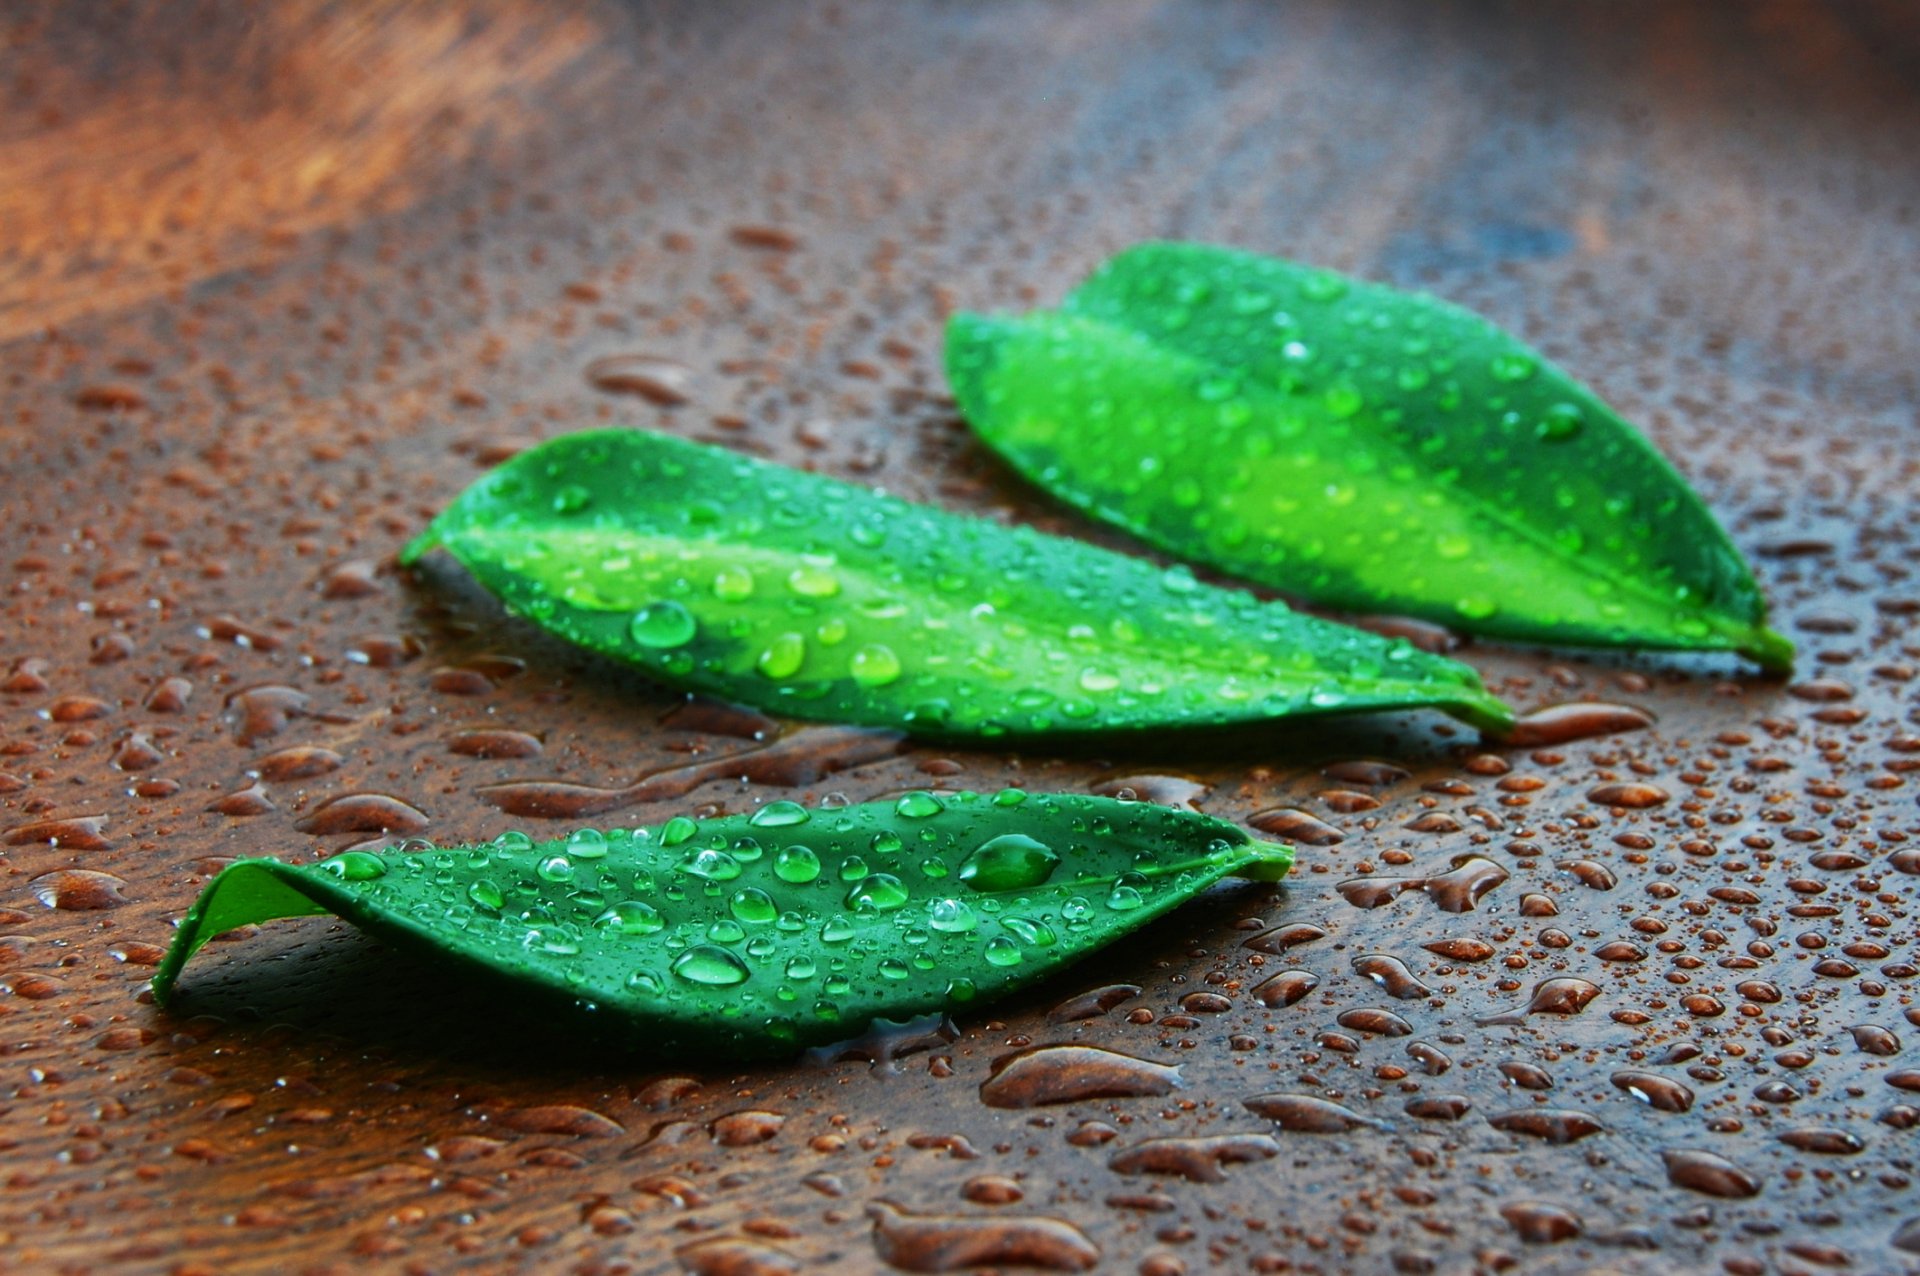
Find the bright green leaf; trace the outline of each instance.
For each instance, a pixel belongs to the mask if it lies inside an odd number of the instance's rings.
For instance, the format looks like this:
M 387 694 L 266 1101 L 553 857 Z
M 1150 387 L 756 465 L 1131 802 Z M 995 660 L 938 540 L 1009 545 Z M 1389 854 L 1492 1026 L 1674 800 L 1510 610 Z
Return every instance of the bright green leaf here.
M 571 641 L 639 664 L 670 683 L 797 716 L 906 729 L 926 736 L 984 737 L 1240 723 L 1293 715 L 1432 706 L 1498 731 L 1512 719 L 1469 668 L 1394 641 L 1335 624 L 1092 546 L 917 506 L 865 489 L 657 434 L 607 430 L 566 436 L 525 453 L 476 482 L 401 556 L 406 563 L 442 545 L 512 608 Z
M 779 1053 L 856 1034 L 877 1018 L 897 1020 L 990 1001 L 1100 949 L 1228 876 L 1277 881 L 1293 863 L 1292 848 L 1255 841 L 1234 825 L 1193 813 L 1145 803 L 1004 791 L 996 795 L 910 793 L 893 801 L 811 810 L 783 802 L 746 815 L 534 842 L 515 832 L 483 845 L 442 849 L 412 842 L 381 853 L 349 852 L 308 867 L 255 858 L 226 867 L 189 911 L 153 982 L 156 1000 L 171 1006 L 182 965 L 222 931 L 283 917 L 332 912 L 394 945 L 529 995 L 570 1003 L 647 1048 L 743 1056 Z
M 1636 430 L 1567 374 L 1477 315 L 1438 300 L 1270 258 L 1205 245 L 1150 243 L 1119 254 L 1070 295 L 1060 310 L 1007 319 L 957 314 L 948 328 L 947 369 L 965 415 L 980 436 L 1028 477 L 1076 506 L 1179 555 L 1339 609 L 1417 615 L 1463 630 L 1523 641 L 1736 651 L 1773 670 L 1790 668 L 1792 645 L 1764 625 L 1765 604 L 1742 558 L 1700 499 Z

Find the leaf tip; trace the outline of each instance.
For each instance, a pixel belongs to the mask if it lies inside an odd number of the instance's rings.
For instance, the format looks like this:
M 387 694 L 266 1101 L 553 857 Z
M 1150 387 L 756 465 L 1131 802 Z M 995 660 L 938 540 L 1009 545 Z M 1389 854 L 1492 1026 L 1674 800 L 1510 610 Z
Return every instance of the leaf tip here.
M 1517 719 L 1512 708 L 1489 692 L 1482 689 L 1471 697 L 1443 706 L 1451 715 L 1491 737 L 1504 737 L 1514 730 Z
M 1250 841 L 1246 848 L 1251 859 L 1234 874 L 1248 881 L 1263 882 L 1278 882 L 1289 873 L 1295 861 L 1295 849 L 1287 844 Z
M 1763 625 L 1757 627 L 1750 642 L 1740 648 L 1740 654 L 1753 661 L 1770 674 L 1784 675 L 1791 674 L 1794 666 L 1795 646 L 1791 640 L 1769 627 Z
M 403 567 L 412 567 L 427 553 L 438 546 L 441 542 L 438 530 L 438 519 L 405 545 L 396 556 L 397 563 Z

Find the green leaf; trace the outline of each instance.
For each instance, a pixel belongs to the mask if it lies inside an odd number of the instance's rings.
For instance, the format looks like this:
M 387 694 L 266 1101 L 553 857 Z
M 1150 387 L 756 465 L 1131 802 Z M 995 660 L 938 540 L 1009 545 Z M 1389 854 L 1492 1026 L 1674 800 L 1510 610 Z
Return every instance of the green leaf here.
M 747 816 L 671 821 L 657 828 L 586 830 L 541 844 L 513 832 L 480 846 L 440 849 L 415 841 L 381 853 L 351 851 L 309 867 L 246 859 L 224 869 L 189 911 L 153 982 L 157 1002 L 172 1005 L 179 971 L 192 954 L 221 931 L 282 917 L 331 912 L 396 945 L 502 981 L 528 996 L 564 1000 L 652 1049 L 771 1055 L 856 1034 L 876 1018 L 899 1019 L 990 1001 L 1098 950 L 1228 876 L 1277 881 L 1293 863 L 1292 848 L 1255 841 L 1234 825 L 1190 812 L 1099 797 L 1030 795 L 1011 789 L 995 794 L 912 792 L 894 801 L 812 810 L 782 800 Z
M 1408 646 L 1195 581 L 1191 575 L 1081 544 L 909 504 L 876 492 L 657 434 L 617 430 L 568 435 L 525 453 L 479 480 L 402 553 L 403 563 L 442 545 L 512 608 L 573 642 L 637 663 L 668 682 L 796 716 L 907 729 L 927 736 L 980 737 L 1236 723 L 1293 715 L 1431 705 L 1497 731 L 1512 720 L 1469 668 Z
M 1113 257 L 1055 311 L 1005 319 L 958 313 L 947 328 L 947 370 L 965 416 L 981 437 L 1028 477 L 1070 503 L 1169 551 L 1335 608 L 1416 615 L 1468 631 L 1531 642 L 1734 650 L 1773 670 L 1790 668 L 1792 645 L 1764 626 L 1765 604 L 1743 559 L 1701 501 L 1647 441 L 1591 392 L 1517 340 L 1470 312 L 1441 301 L 1250 253 L 1192 244 L 1148 243 Z

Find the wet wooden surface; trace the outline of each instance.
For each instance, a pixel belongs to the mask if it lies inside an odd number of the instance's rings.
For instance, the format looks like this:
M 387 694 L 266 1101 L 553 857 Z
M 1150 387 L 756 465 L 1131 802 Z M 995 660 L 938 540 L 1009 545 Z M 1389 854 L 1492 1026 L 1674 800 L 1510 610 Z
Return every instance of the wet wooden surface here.
M 12 1271 L 767 1271 L 1019 1261 L 1111 1271 L 1893 1271 L 1920 1265 L 1911 1127 L 1920 1117 L 1916 984 L 1915 429 L 1920 301 L 1920 21 L 1902 4 L 1164 4 L 45 6 L 0 21 L 0 439 L 6 451 L 0 642 L 0 1265 Z M 1110 251 L 1150 235 L 1228 241 L 1441 292 L 1522 333 L 1649 428 L 1750 553 L 1802 658 L 1793 680 L 1765 681 L 1732 662 L 1466 646 L 1461 653 L 1522 709 L 1585 699 L 1644 709 L 1652 726 L 1526 746 L 1479 743 L 1424 715 L 1119 747 L 1100 757 L 922 748 L 791 787 L 716 779 L 603 820 L 935 787 L 1124 788 L 1293 831 L 1303 862 L 1286 888 L 1226 888 L 1015 1004 L 962 1016 L 954 1036 L 865 1043 L 863 1056 L 752 1068 L 598 1056 L 321 918 L 242 934 L 198 959 L 178 1013 L 160 1014 L 143 991 L 172 923 L 218 866 L 237 855 L 319 856 L 403 825 L 452 843 L 501 831 L 486 785 L 550 779 L 605 787 L 755 747 L 745 725 L 538 636 L 445 566 L 410 580 L 389 565 L 395 547 L 487 464 L 540 437 L 610 422 L 673 430 L 963 509 L 1118 544 L 1014 481 L 966 438 L 938 371 L 943 313 L 1051 301 Z M 1178 1068 L 1166 1094 L 989 1107 L 980 1088 L 1003 1055 L 1070 1042 Z M 302 822 L 342 794 L 384 794 L 384 820 Z M 1342 882 L 1454 875 L 1401 894 Z M 1071 1093 L 1077 1064 L 1036 1055 Z

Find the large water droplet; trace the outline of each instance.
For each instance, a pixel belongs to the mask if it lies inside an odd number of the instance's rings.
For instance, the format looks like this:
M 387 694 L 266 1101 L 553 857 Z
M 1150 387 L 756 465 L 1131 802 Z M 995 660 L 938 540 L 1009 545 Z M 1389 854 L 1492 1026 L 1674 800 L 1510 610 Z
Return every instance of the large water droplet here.
M 769 803 L 754 814 L 750 820 L 751 824 L 763 827 L 790 827 L 805 823 L 809 820 L 810 814 L 804 806 L 792 801 L 781 800 Z
M 648 604 L 635 613 L 629 625 L 629 634 L 633 641 L 644 647 L 655 649 L 669 649 L 683 646 L 693 639 L 698 627 L 694 616 L 681 604 L 668 600 Z
M 755 586 L 752 570 L 743 566 L 732 565 L 721 568 L 714 577 L 712 589 L 715 596 L 724 601 L 740 601 L 752 596 Z
M 960 866 L 958 878 L 975 890 L 993 892 L 1034 888 L 1046 882 L 1060 862 L 1058 854 L 1045 844 L 1023 834 L 1005 834 L 988 841 L 969 854 Z
M 934 901 L 928 911 L 928 924 L 932 929 L 945 933 L 963 933 L 974 930 L 978 924 L 978 919 L 973 909 L 962 900 L 946 898 Z
M 615 903 L 596 918 L 593 924 L 597 927 L 625 935 L 643 935 L 656 933 L 664 928 L 665 922 L 658 910 L 643 901 L 628 900 Z
M 765 924 L 775 920 L 779 911 L 771 896 L 757 888 L 746 888 L 735 893 L 731 898 L 729 904 L 733 916 L 740 921 L 751 924 Z
M 854 654 L 850 663 L 850 672 L 854 681 L 864 687 L 874 688 L 890 684 L 901 676 L 902 666 L 898 657 L 892 649 L 882 644 L 869 644 L 858 649 Z
M 719 882 L 730 881 L 740 876 L 742 867 L 738 860 L 727 852 L 711 848 L 701 848 L 691 852 L 679 865 L 684 871 L 707 880 Z
M 1018 945 L 1003 935 L 990 940 L 984 951 L 984 956 L 989 964 L 999 967 L 1007 967 L 1019 964 L 1024 959 Z
M 810 565 L 804 565 L 794 569 L 789 575 L 787 584 L 794 593 L 807 598 L 821 599 L 833 597 L 841 591 L 841 584 L 838 578 L 824 568 Z
M 347 881 L 365 881 L 377 879 L 387 874 L 387 866 L 379 857 L 365 852 L 349 851 L 322 863 L 319 867 L 333 875 Z
M 567 853 L 573 858 L 590 860 L 604 858 L 607 853 L 608 839 L 605 833 L 591 828 L 581 828 L 572 833 L 567 840 Z
M 910 895 L 899 878 L 887 873 L 873 873 L 862 878 L 848 893 L 843 903 L 846 907 L 856 910 L 892 911 L 906 905 Z
M 775 874 L 783 881 L 793 884 L 805 884 L 818 878 L 822 866 L 817 854 L 810 848 L 803 845 L 793 845 L 784 848 L 777 853 L 774 863 Z
M 924 791 L 914 791 L 904 795 L 897 800 L 895 807 L 896 812 L 904 817 L 912 819 L 922 819 L 929 818 L 942 812 L 945 808 L 938 798 Z
M 757 667 L 764 676 L 782 682 L 798 673 L 805 661 L 806 645 L 804 636 L 798 633 L 788 632 L 775 637 L 759 655 L 756 662 Z
M 670 968 L 675 975 L 692 983 L 709 986 L 731 986 L 744 982 L 751 972 L 744 962 L 730 950 L 711 944 L 703 944 L 689 948 L 674 959 Z

